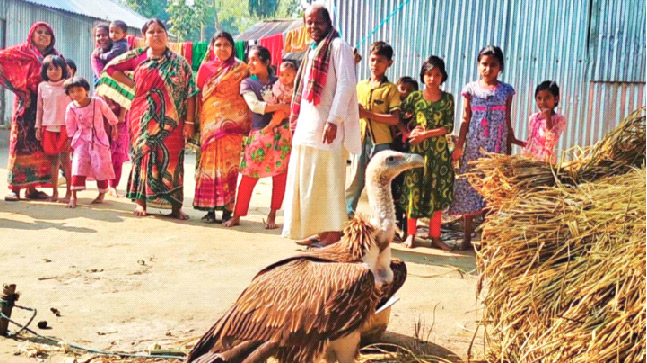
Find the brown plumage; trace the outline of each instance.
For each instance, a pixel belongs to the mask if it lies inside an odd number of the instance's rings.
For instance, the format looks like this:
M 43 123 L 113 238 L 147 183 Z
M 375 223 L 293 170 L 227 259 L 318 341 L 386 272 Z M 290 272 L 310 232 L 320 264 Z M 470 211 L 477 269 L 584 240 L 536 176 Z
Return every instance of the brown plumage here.
M 359 343 L 359 330 L 371 321 L 377 307 L 386 302 L 402 285 L 406 278 L 406 267 L 403 261 L 390 261 L 390 249 L 375 239 L 385 234 L 373 224 L 357 216 L 346 226 L 342 241 L 319 250 L 305 252 L 276 262 L 260 271 L 230 309 L 211 328 L 196 345 L 189 355 L 188 362 L 202 363 L 223 361 L 228 362 L 259 362 L 273 356 L 281 362 L 311 362 L 323 355 L 329 343 L 356 335 Z M 384 278 L 376 266 L 380 265 L 378 260 L 385 250 L 390 264 Z M 421 158 L 410 159 L 402 156 L 407 154 L 393 153 L 404 161 L 400 171 L 411 165 L 419 166 Z M 350 361 L 347 353 L 357 354 L 356 346 L 338 353 L 336 359 Z

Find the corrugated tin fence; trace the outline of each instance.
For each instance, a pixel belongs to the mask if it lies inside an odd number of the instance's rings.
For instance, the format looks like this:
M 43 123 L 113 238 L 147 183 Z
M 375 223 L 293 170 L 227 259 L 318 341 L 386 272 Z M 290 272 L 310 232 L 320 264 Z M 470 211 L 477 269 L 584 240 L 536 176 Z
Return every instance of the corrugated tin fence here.
M 366 79 L 369 75 L 367 57 L 370 43 L 382 39 L 393 46 L 395 53 L 394 65 L 387 75 L 393 80 L 405 75 L 418 79 L 421 63 L 430 55 L 438 55 L 446 61 L 449 79 L 444 88 L 459 98 L 461 88 L 470 81 L 477 80 L 476 55 L 483 46 L 493 44 L 501 46 L 505 55 L 505 69 L 499 79 L 513 85 L 517 92 L 513 106 L 513 125 L 518 138 L 523 139 L 527 136 L 527 117 L 535 111 L 534 90 L 537 84 L 546 79 L 556 80 L 561 89 L 560 111 L 569 119 L 568 128 L 558 148 L 564 149 L 576 144 L 585 145 L 595 142 L 618 123 L 624 115 L 645 104 L 645 0 L 575 0 L 571 1 L 549 0 L 345 0 L 326 0 L 326 4 L 334 18 L 335 25 L 349 45 L 358 45 L 364 60 L 359 67 L 359 76 Z M 392 13 L 390 19 L 369 38 L 364 38 Z M 462 101 L 457 103 L 456 133 Z
M 77 74 L 89 80 L 93 79 L 90 64 L 90 55 L 94 47 L 92 28 L 99 21 L 94 19 L 32 4 L 16 0 L 0 0 L 0 35 L 4 36 L 0 41 L 0 48 L 24 42 L 27 38 L 31 25 L 37 21 L 46 21 L 53 27 L 56 37 L 56 47 L 65 57 L 73 60 L 77 65 L 78 69 Z M 10 91 L 2 91 L 4 104 L 0 101 L 0 117 L 0 125 L 9 125 L 12 113 L 13 95 Z M 130 32 L 139 31 L 134 28 L 129 28 Z

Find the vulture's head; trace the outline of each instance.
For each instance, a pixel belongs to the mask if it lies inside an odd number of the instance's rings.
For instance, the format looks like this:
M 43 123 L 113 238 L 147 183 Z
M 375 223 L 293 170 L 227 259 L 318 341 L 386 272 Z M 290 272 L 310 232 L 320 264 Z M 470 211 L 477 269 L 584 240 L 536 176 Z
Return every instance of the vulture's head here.
M 378 181 L 381 183 L 390 183 L 397 175 L 406 170 L 424 167 L 424 159 L 421 155 L 415 154 L 398 152 L 387 150 L 375 154 L 367 167 L 366 176 L 367 182 L 372 181 Z

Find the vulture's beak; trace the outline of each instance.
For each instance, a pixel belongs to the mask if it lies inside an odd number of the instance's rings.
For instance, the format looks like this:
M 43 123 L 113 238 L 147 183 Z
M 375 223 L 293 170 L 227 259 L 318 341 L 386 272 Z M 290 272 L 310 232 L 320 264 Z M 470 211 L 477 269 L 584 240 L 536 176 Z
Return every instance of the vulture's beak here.
M 405 159 L 407 169 L 412 169 L 424 167 L 424 158 L 420 155 L 419 154 L 407 153 Z

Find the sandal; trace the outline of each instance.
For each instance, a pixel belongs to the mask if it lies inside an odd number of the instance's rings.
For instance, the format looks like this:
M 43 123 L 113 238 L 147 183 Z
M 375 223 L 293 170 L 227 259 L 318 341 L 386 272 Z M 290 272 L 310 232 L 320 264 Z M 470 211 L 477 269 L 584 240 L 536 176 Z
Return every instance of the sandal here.
M 15 192 L 12 191 L 4 197 L 5 202 L 6 201 L 19 201 L 20 199 L 19 195 Z
M 216 220 L 215 213 L 211 212 L 208 212 L 206 215 L 201 218 L 201 221 L 206 224 L 215 224 L 216 222 Z
M 41 191 L 35 191 L 37 192 L 32 192 L 27 194 L 27 199 L 34 200 L 45 200 L 49 198 L 49 197 L 45 192 Z
M 232 218 L 233 214 L 232 212 L 227 210 L 223 210 L 222 215 L 222 221 L 221 219 L 220 223 L 223 223 L 227 221 Z

